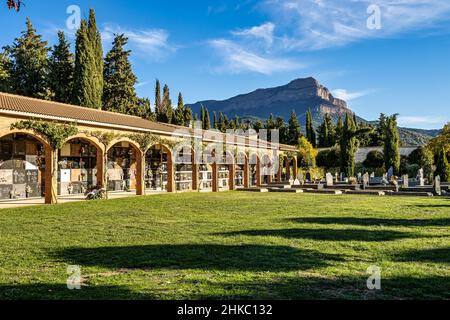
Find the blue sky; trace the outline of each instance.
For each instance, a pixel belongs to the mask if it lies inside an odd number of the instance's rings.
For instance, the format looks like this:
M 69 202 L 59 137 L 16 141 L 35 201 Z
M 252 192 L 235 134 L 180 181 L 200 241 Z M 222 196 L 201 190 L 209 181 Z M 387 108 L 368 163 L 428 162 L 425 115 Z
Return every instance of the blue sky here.
M 130 38 L 129 49 L 133 50 L 132 63 L 139 80 L 137 90 L 140 96 L 147 96 L 154 100 L 154 83 L 156 78 L 169 85 L 174 103 L 178 92 L 182 91 L 186 104 L 209 99 L 223 99 L 260 88 L 282 85 L 296 78 L 313 76 L 338 96 L 347 100 L 351 109 L 368 120 L 376 119 L 380 112 L 400 114 L 399 122 L 403 126 L 422 128 L 439 128 L 450 119 L 450 0 L 276 0 L 256 1 L 252 0 L 140 1 L 83 1 L 25 0 L 26 6 L 17 14 L 4 9 L 0 11 L 0 46 L 9 44 L 24 29 L 26 16 L 30 17 L 37 30 L 53 45 L 58 29 L 65 30 L 73 42 L 73 31 L 67 28 L 67 8 L 72 5 L 80 6 L 82 17 L 86 17 L 91 6 L 96 10 L 98 24 L 103 36 L 105 51 L 109 49 L 113 33 L 124 33 Z M 368 28 L 367 20 L 373 18 L 373 4 L 380 13 L 380 28 Z

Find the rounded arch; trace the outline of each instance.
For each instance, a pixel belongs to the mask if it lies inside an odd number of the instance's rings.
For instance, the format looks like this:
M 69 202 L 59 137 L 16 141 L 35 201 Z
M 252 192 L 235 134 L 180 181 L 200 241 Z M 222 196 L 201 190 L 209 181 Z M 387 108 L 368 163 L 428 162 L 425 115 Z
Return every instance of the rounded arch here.
M 141 153 L 141 147 L 138 143 L 131 139 L 126 137 L 120 137 L 122 138 L 117 138 L 111 141 L 107 147 L 105 151 L 105 152 L 109 152 L 111 148 L 112 148 L 116 145 L 123 142 L 129 143 L 134 149 L 140 153 Z
M 64 143 L 67 143 L 73 140 L 78 139 L 86 141 L 96 147 L 96 149 L 102 152 L 106 151 L 105 150 L 105 147 L 96 137 L 90 136 L 84 133 L 79 133 L 66 139 Z
M 17 134 L 21 134 L 28 135 L 34 138 L 44 145 L 44 147 L 51 149 L 52 149 L 51 145 L 47 138 L 40 134 L 32 130 L 20 129 L 14 129 L 12 130 L 8 129 L 6 130 L 1 130 L 0 133 L 0 139 L 2 139 L 10 135 Z
M 236 164 L 241 165 L 245 165 L 248 160 L 248 156 L 245 151 L 241 151 L 237 153 L 236 158 Z
M 160 143 L 154 143 L 147 148 L 143 154 L 143 169 L 144 189 L 151 191 L 162 191 L 173 192 L 174 178 L 174 167 L 173 150 L 167 145 Z M 155 153 L 153 152 L 159 150 Z

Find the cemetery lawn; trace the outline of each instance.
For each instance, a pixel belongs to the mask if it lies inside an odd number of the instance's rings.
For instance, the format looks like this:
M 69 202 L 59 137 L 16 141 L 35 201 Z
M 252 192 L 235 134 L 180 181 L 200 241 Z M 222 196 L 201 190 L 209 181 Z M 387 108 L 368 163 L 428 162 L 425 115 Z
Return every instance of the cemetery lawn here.
M 184 193 L 101 201 L 0 210 L 0 299 L 440 299 L 450 299 L 450 199 L 437 198 L 347 196 L 267 193 L 263 194 L 229 192 L 217 194 Z M 81 290 L 68 290 L 66 285 L 68 265 L 81 266 Z M 365 282 L 369 276 L 366 272 L 369 266 L 381 267 L 381 290 L 369 291 Z

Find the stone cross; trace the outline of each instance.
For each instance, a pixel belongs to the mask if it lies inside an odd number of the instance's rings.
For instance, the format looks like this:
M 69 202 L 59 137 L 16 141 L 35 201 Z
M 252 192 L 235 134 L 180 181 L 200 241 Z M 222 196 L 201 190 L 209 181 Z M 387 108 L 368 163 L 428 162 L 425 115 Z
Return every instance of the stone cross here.
M 434 187 L 435 193 L 435 194 L 440 196 L 442 194 L 441 185 L 441 180 L 440 176 L 436 176 L 435 179 Z
M 333 186 L 333 177 L 331 173 L 327 173 L 326 176 L 326 186 Z
M 408 174 L 404 174 L 406 175 L 403 175 L 403 183 L 402 187 L 405 188 L 409 188 L 409 178 Z

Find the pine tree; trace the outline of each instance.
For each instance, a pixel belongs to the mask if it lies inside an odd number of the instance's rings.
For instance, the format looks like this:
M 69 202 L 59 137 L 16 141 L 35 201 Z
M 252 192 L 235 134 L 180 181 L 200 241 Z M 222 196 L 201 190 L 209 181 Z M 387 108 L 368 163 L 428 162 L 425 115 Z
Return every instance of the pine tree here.
M 444 148 L 442 148 L 438 155 L 437 159 L 436 166 L 435 176 L 440 176 L 441 180 L 441 182 L 450 182 L 450 165 L 449 165 L 446 152 Z
M 130 51 L 125 50 L 124 48 L 128 40 L 123 34 L 115 36 L 111 50 L 108 53 L 105 59 L 104 70 L 104 83 L 103 106 L 103 110 L 127 114 L 135 114 L 136 112 L 135 108 L 137 104 L 138 100 L 135 90 L 135 86 L 137 82 L 137 78 L 133 73 L 131 64 L 129 60 Z
M 178 98 L 177 107 L 174 112 L 174 119 L 173 123 L 175 124 L 184 126 L 185 124 L 185 117 L 184 119 L 185 112 L 185 108 L 183 98 L 181 93 L 179 93 Z
M 379 123 L 381 129 L 383 141 L 383 145 L 385 161 L 385 166 L 386 170 L 392 167 L 395 175 L 400 175 L 400 164 L 401 160 L 400 153 L 400 138 L 398 130 L 397 121 L 397 114 L 390 116 L 392 117 L 387 117 L 381 113 Z
M 184 113 L 184 125 L 188 127 L 190 126 L 193 119 L 192 114 L 192 109 L 190 107 L 186 107 Z
M 308 140 L 313 146 L 315 148 L 317 144 L 316 139 L 316 134 L 314 128 L 311 110 L 308 110 L 307 114 L 306 123 L 306 137 Z
M 301 136 L 300 127 L 299 121 L 295 111 L 293 110 L 290 117 L 289 122 L 288 135 L 288 143 L 291 145 L 297 145 L 300 137 Z
M 49 59 L 49 74 L 48 76 L 50 89 L 54 94 L 54 100 L 59 102 L 70 103 L 72 99 L 73 84 L 74 76 L 74 56 L 70 51 L 70 45 L 66 39 L 64 32 L 60 31 L 58 33 L 58 43 L 53 47 L 51 55 Z
M 26 27 L 28 28 L 23 32 L 21 37 L 16 38 L 12 46 L 5 47 L 7 53 L 9 53 L 9 84 L 11 92 L 16 94 L 43 99 L 51 99 L 52 95 L 47 83 L 48 71 L 48 53 L 47 42 L 42 40 L 41 35 L 37 34 L 31 22 L 27 17 Z
M 211 128 L 210 117 L 209 112 L 207 108 L 205 108 L 204 113 L 204 129 L 206 130 L 210 130 Z
M 155 112 L 157 121 L 162 122 L 163 118 L 165 118 L 164 115 L 164 113 L 162 109 L 161 92 L 160 82 L 157 78 L 155 86 Z
M 76 44 L 75 65 L 74 88 L 73 96 L 72 100 L 74 104 L 96 109 L 102 108 L 103 88 L 104 84 L 103 79 L 103 51 L 101 41 L 101 37 L 96 25 L 95 15 L 93 9 L 90 9 L 89 22 L 82 20 L 79 30 L 77 31 Z

